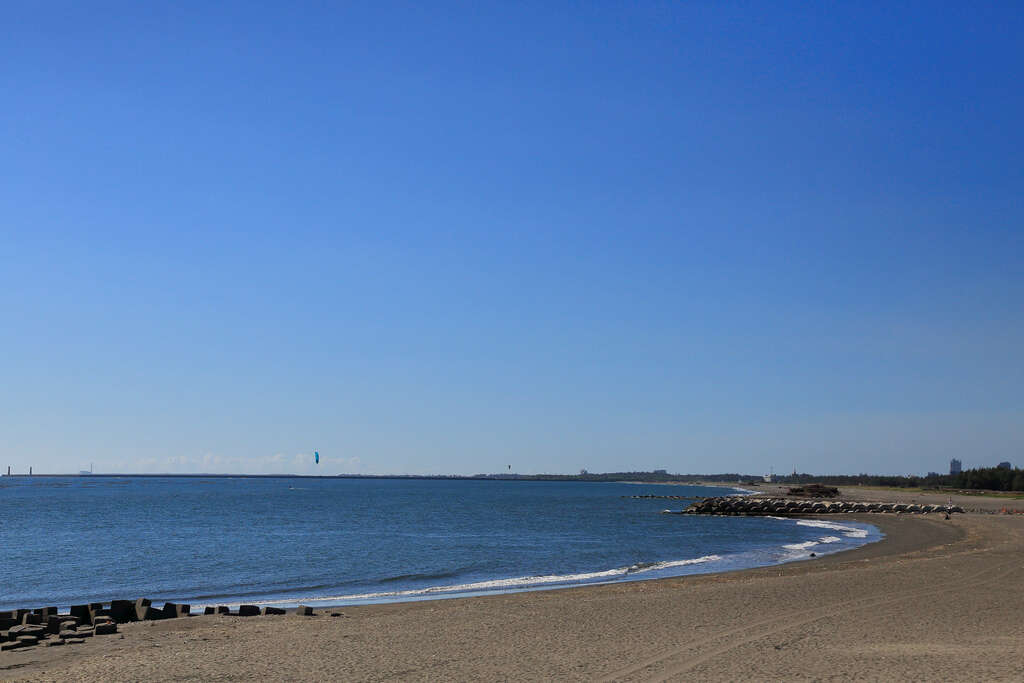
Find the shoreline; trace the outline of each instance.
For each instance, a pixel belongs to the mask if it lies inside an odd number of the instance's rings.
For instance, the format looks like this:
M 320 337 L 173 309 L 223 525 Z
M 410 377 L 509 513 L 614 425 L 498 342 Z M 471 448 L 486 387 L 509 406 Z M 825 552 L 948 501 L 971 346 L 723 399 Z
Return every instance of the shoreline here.
M 8 652 L 0 660 L 0 678 L 43 680 L 110 680 L 243 679 L 254 675 L 283 680 L 315 679 L 596 680 L 808 680 L 825 678 L 1015 680 L 1024 651 L 1024 626 L 1018 616 L 1024 608 L 1024 517 L 975 513 L 942 517 L 899 515 L 830 515 L 829 521 L 870 522 L 886 535 L 880 541 L 816 559 L 722 573 L 446 599 L 316 609 L 317 613 L 337 612 L 343 616 L 207 617 L 124 624 L 121 639 L 96 639 L 71 647 Z
M 870 535 L 877 531 L 881 536 L 849 548 L 827 549 L 830 543 L 810 541 L 813 546 L 824 545 L 826 548 L 807 549 L 807 557 L 793 557 L 766 564 L 737 568 L 716 568 L 710 563 L 732 557 L 715 555 L 677 560 L 669 560 L 652 564 L 696 567 L 694 571 L 674 575 L 646 577 L 627 573 L 620 577 L 594 581 L 581 580 L 573 581 L 571 575 L 555 577 L 540 576 L 506 577 L 469 584 L 461 584 L 403 591 L 401 597 L 388 597 L 358 598 L 353 596 L 252 599 L 242 604 L 236 601 L 215 603 L 203 602 L 191 604 L 194 609 L 223 605 L 237 609 L 240 604 L 279 607 L 292 611 L 300 604 L 318 609 L 337 609 L 373 605 L 398 604 L 436 600 L 449 600 L 531 592 L 578 589 L 596 586 L 666 580 L 698 576 L 722 574 L 777 567 L 812 559 L 808 553 L 815 552 L 818 559 L 848 554 L 868 545 L 875 545 L 885 540 L 886 534 L 876 522 L 879 515 L 806 515 L 786 519 L 797 523 L 801 520 L 816 520 L 834 525 L 842 525 L 844 521 L 867 526 L 872 530 L 857 529 Z M 614 568 L 609 570 L 596 570 L 594 574 L 604 574 L 625 568 Z M 821 534 L 842 532 L 825 526 Z M 509 583 L 508 587 L 489 587 L 497 583 Z M 558 581 L 545 581 L 556 577 Z
M 98 586 L 87 580 L 60 584 L 61 591 L 49 591 L 50 584 L 38 581 L 35 591 L 13 590 L 0 597 L 0 610 L 34 608 L 40 605 L 57 605 L 60 613 L 67 614 L 70 606 L 144 596 L 159 604 L 166 601 L 190 604 L 196 611 L 208 606 L 250 604 L 273 606 L 362 604 L 447 597 L 592 584 L 608 581 L 648 579 L 698 571 L 719 571 L 768 562 L 780 562 L 787 553 L 774 546 L 811 540 L 810 531 L 785 530 L 785 524 L 770 532 L 772 537 L 789 537 L 772 544 L 767 542 L 746 557 L 732 554 L 723 562 L 706 558 L 722 552 L 723 546 L 712 543 L 690 548 L 672 531 L 680 526 L 672 520 L 653 514 L 652 520 L 674 538 L 665 546 L 656 544 L 642 553 L 613 552 L 623 544 L 604 544 L 612 552 L 594 555 L 589 561 L 533 563 L 530 567 L 511 564 L 482 565 L 482 569 L 425 575 L 422 580 L 402 580 L 406 574 L 418 579 L 415 565 L 404 571 L 314 576 L 305 575 L 299 580 L 263 584 L 250 575 L 239 581 L 203 582 L 204 571 L 187 580 L 158 583 L 143 579 L 128 583 L 115 578 Z M 610 501 L 612 505 L 626 506 L 641 505 L 644 511 L 660 511 L 663 502 Z M 715 488 L 687 491 L 705 496 L 739 493 L 733 488 Z M 757 545 L 759 526 L 749 532 L 749 545 Z M 153 584 L 164 587 L 155 596 L 149 588 Z M 845 540 L 827 551 L 854 544 Z M 634 487 L 615 486 L 615 494 Z M 716 567 L 694 567 L 709 563 Z M 665 503 L 676 509 L 677 503 Z M 594 541 L 600 548 L 601 538 Z
M 887 537 L 877 524 L 879 516 L 864 515 L 857 519 L 852 515 L 807 515 L 784 518 L 763 517 L 796 525 L 802 520 L 814 520 L 830 525 L 814 530 L 818 539 L 756 548 L 738 553 L 712 554 L 700 557 L 664 560 L 626 567 L 599 568 L 579 574 L 500 577 L 456 584 L 413 588 L 384 592 L 357 593 L 342 595 L 278 595 L 252 596 L 243 600 L 233 599 L 220 600 L 177 598 L 169 599 L 173 603 L 189 604 L 194 616 L 206 608 L 226 607 L 236 612 L 241 605 L 281 608 L 291 612 L 301 605 L 319 609 L 330 609 L 436 600 L 447 600 L 540 591 L 563 590 L 613 584 L 663 580 L 693 576 L 742 572 L 752 569 L 776 567 L 810 559 L 812 551 L 819 560 L 836 555 L 845 555 L 867 545 L 877 544 Z M 734 566 L 739 557 L 747 553 L 779 552 L 778 548 L 787 549 L 791 556 L 764 563 Z M 859 542 L 851 547 L 833 546 L 841 539 L 823 540 L 821 536 L 829 536 L 840 534 Z M 69 606 L 60 604 L 58 614 L 69 615 Z M 164 598 L 155 598 L 152 603 L 157 607 L 164 603 Z M 862 525 L 854 528 L 844 528 L 844 522 Z M 85 604 L 91 601 L 80 599 L 73 604 Z M 13 605 L 7 609 L 17 609 L 23 606 Z M 109 597 L 101 603 L 109 604 Z
M 530 593 L 564 592 L 635 584 L 693 580 L 700 578 L 714 579 L 720 577 L 775 570 L 805 563 L 828 566 L 833 562 L 851 558 L 855 562 L 863 555 L 866 559 L 883 556 L 937 543 L 934 533 L 915 534 L 912 542 L 902 539 L 898 549 L 894 551 L 882 547 L 875 552 L 859 552 L 885 543 L 890 537 L 885 529 L 902 531 L 904 527 L 895 527 L 899 522 L 895 515 L 884 521 L 876 514 L 852 514 L 848 515 L 806 515 L 790 518 L 794 520 L 818 520 L 836 524 L 857 523 L 875 527 L 881 535 L 878 539 L 847 549 L 819 554 L 815 557 L 807 556 L 759 566 L 684 574 L 674 576 L 606 581 L 546 587 L 542 586 L 507 590 L 480 591 L 468 593 L 434 594 L 414 599 L 352 603 L 308 600 L 297 602 L 323 612 L 354 609 L 404 605 L 436 601 L 473 600 Z M 280 606 L 281 601 L 257 601 L 250 604 Z M 284 609 L 291 614 L 298 608 L 290 606 Z M 226 603 L 236 608 L 237 603 Z

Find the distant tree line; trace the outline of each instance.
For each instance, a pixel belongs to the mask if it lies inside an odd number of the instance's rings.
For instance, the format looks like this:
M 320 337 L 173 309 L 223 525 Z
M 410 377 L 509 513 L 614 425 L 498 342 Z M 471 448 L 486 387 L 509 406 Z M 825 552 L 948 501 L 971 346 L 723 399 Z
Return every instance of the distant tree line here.
M 931 488 L 980 489 L 999 491 L 1024 491 L 1024 470 L 993 467 L 965 470 L 956 474 L 948 474 L 930 473 L 925 476 L 893 476 L 861 474 L 857 475 L 821 475 L 799 474 L 775 476 L 775 480 L 780 483 L 802 484 L 815 482 L 836 486 L 862 485 L 869 486 Z
M 852 486 L 856 485 L 905 488 L 930 488 L 979 489 L 1002 491 L 1024 491 L 1024 470 L 993 467 L 968 470 L 955 474 L 930 473 L 924 476 L 909 475 L 905 476 L 860 474 L 856 475 L 815 475 L 804 473 L 785 475 L 775 475 L 773 481 L 777 483 L 800 485 L 816 483 L 832 486 Z M 566 474 L 540 474 L 526 475 L 513 473 L 479 474 L 475 478 L 541 481 L 587 481 L 600 482 L 631 481 L 655 483 L 668 482 L 736 482 L 741 486 L 745 485 L 756 486 L 764 481 L 760 475 L 733 473 L 705 474 L 674 474 L 659 470 L 652 472 L 648 471 Z
M 1024 491 L 1024 470 L 993 467 L 965 470 L 957 474 L 941 474 L 932 472 L 924 476 L 910 475 L 906 476 L 861 474 L 857 475 L 814 475 L 805 473 L 774 476 L 774 482 L 799 485 L 817 483 L 833 486 L 849 486 L 854 485 L 911 488 L 981 489 L 999 491 Z M 529 478 L 538 479 L 572 479 L 588 481 L 634 481 L 653 482 L 706 481 L 758 484 L 764 482 L 761 476 L 737 473 L 701 474 L 673 474 L 660 471 L 656 472 L 634 472 L 590 473 L 575 475 L 534 475 Z
M 1002 468 L 984 468 L 964 471 L 955 475 L 944 475 L 952 481 L 948 486 L 967 489 L 984 489 L 1004 491 L 1024 491 L 1024 470 L 1017 468 L 1012 469 Z

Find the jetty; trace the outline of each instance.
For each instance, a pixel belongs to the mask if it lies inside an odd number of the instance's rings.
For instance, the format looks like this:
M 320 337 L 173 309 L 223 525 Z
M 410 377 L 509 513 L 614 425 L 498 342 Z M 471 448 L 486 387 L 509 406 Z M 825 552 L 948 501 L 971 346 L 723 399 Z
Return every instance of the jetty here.
M 898 503 L 878 503 L 850 501 L 795 500 L 788 498 L 768 498 L 728 496 L 707 498 L 695 501 L 686 508 L 674 514 L 780 516 L 820 514 L 882 513 L 921 514 L 939 514 L 964 513 L 963 509 L 956 505 L 925 505 Z

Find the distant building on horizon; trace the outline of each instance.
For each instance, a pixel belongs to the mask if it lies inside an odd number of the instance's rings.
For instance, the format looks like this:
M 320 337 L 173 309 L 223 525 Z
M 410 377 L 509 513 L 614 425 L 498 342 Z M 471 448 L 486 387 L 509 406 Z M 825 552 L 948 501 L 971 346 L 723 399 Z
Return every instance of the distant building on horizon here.
M 950 467 L 949 474 L 953 475 L 961 473 L 962 469 L 962 464 L 959 459 L 953 458 L 950 462 Z
M 1012 467 L 1011 463 L 1007 461 L 1003 461 L 998 464 L 996 468 L 1009 470 L 1013 468 Z

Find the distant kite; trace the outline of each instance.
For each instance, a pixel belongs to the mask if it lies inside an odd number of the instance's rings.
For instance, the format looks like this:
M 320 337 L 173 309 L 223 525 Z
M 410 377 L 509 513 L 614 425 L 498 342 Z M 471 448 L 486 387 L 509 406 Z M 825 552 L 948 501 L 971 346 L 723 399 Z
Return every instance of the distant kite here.
M 318 464 L 319 462 L 319 455 L 318 451 L 315 451 L 314 453 L 315 459 L 315 463 Z

